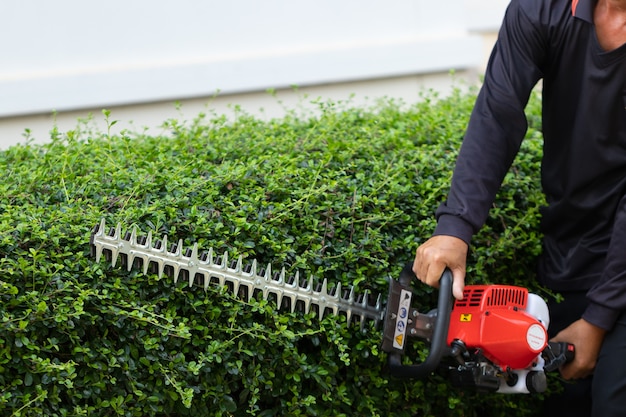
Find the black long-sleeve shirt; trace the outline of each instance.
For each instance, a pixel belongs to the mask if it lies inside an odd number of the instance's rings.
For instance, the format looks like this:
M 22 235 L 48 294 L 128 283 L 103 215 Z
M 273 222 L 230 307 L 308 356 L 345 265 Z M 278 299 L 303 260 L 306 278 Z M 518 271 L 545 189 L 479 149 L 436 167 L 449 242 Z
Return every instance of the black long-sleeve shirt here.
M 612 51 L 604 51 L 598 42 L 593 21 L 594 0 L 512 0 L 508 8 L 465 134 L 447 201 L 437 211 L 438 224 L 434 234 L 457 236 L 469 243 L 473 234 L 481 228 L 504 177 L 518 151 L 528 127 L 524 111 L 532 89 L 543 79 L 542 104 L 544 148 L 541 177 L 548 205 L 542 212 L 542 231 L 544 235 L 544 250 L 540 260 L 539 279 L 548 287 L 558 291 L 586 290 L 590 304 L 583 316 L 586 320 L 605 329 L 610 329 L 621 312 L 626 311 L 626 44 Z

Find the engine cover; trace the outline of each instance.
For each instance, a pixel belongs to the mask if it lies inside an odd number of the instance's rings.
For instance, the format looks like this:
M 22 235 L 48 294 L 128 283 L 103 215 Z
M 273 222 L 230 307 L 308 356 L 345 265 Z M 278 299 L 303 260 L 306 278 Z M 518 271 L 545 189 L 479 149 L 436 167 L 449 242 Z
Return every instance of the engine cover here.
M 502 285 L 467 285 L 464 290 L 464 298 L 455 302 L 452 311 L 447 341 L 449 346 L 455 341 L 461 341 L 469 351 L 479 352 L 502 370 L 527 368 L 535 362 L 548 343 L 547 323 L 534 315 L 527 311 L 529 296 L 528 290 L 521 287 Z

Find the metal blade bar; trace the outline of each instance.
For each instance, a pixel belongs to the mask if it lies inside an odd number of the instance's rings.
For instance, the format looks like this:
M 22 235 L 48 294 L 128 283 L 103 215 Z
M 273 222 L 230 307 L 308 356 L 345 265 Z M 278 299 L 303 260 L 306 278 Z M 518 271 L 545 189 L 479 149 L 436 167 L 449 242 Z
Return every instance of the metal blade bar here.
M 153 244 L 151 231 L 144 237 L 138 237 L 136 227 L 123 235 L 120 223 L 108 232 L 103 218 L 101 223 L 95 227 L 91 239 L 92 251 L 98 263 L 105 253 L 110 256 L 112 266 L 115 267 L 121 254 L 125 256 L 126 266 L 129 271 L 134 267 L 142 266 L 144 275 L 151 267 L 161 278 L 164 274 L 173 277 L 175 284 L 181 275 L 186 275 L 189 287 L 199 282 L 206 291 L 211 283 L 227 287 L 236 295 L 243 294 L 249 301 L 255 293 L 260 291 L 265 300 L 275 295 L 278 308 L 289 306 L 292 312 L 299 308 L 308 314 L 315 306 L 320 319 L 328 314 L 337 315 L 344 312 L 348 323 L 358 320 L 362 331 L 367 320 L 373 320 L 377 326 L 384 316 L 384 309 L 381 303 L 381 294 L 377 298 L 375 304 L 370 304 L 367 290 L 362 297 L 356 295 L 353 287 L 343 290 L 340 284 L 329 290 L 326 278 L 319 284 L 312 276 L 302 285 L 298 271 L 294 276 L 287 277 L 285 268 L 281 269 L 280 273 L 273 275 L 271 263 L 264 270 L 259 270 L 256 260 L 244 267 L 242 256 L 236 262 L 229 264 L 228 253 L 216 258 L 213 249 L 199 254 L 197 243 L 191 249 L 183 250 L 182 240 L 168 249 L 167 234 Z

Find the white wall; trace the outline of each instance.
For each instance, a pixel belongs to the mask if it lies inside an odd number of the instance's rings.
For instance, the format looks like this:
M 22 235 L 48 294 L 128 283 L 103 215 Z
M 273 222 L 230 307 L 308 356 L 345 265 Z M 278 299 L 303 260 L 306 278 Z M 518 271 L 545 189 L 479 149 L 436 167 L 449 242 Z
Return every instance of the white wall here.
M 76 0 L 38 1 L 0 2 L 0 35 L 4 42 L 0 59 L 0 145 L 19 141 L 15 129 L 22 126 L 20 131 L 43 119 L 51 124 L 51 112 L 57 111 L 57 121 L 109 107 L 128 118 L 131 106 L 143 106 L 144 111 L 166 104 L 173 110 L 172 101 L 178 100 L 195 107 L 219 93 L 220 97 L 212 103 L 241 99 L 269 88 L 287 91 L 291 85 L 312 89 L 332 85 L 357 89 L 376 80 L 407 80 L 406 89 L 455 68 L 462 74 L 475 72 L 483 63 L 483 42 L 475 33 L 483 28 L 497 28 L 506 0 L 449 0 L 437 2 L 430 0 L 336 0 L 301 1 L 287 0 L 180 0 L 176 2 L 161 0 L 110 0 L 103 2 Z M 269 101 L 277 99 L 261 93 Z

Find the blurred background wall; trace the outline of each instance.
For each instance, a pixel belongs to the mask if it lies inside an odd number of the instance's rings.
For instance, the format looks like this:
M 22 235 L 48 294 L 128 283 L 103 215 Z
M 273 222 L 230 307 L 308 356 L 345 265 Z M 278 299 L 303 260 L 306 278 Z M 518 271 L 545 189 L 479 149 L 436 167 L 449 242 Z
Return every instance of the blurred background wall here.
M 160 124 L 168 118 L 187 119 L 203 112 L 232 114 L 234 105 L 260 117 L 280 117 L 286 109 L 305 107 L 313 100 L 346 100 L 359 105 L 383 96 L 401 99 L 409 103 L 417 101 L 424 90 L 449 91 L 452 85 L 463 86 L 479 82 L 508 0 L 316 0 L 201 0 L 109 0 L 105 2 L 89 2 L 78 0 L 2 2 L 0 6 L 0 31 L 2 50 L 0 57 L 0 149 L 22 141 L 27 128 L 34 142 L 46 141 L 53 126 L 62 131 L 73 129 L 79 120 L 93 115 L 93 125 L 104 128 L 102 109 L 110 109 L 110 119 L 118 121 L 114 129 L 153 130 L 158 133 Z

